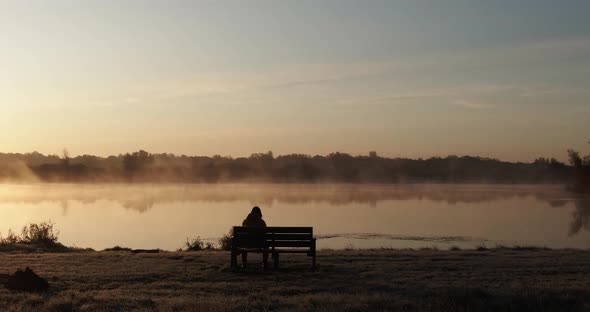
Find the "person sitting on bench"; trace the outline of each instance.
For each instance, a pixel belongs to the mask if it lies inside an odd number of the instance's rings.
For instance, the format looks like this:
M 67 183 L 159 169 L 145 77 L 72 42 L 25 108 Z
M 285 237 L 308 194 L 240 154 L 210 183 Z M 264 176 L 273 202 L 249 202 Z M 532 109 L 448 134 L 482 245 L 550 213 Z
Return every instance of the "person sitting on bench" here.
M 262 218 L 262 214 L 261 210 L 258 206 L 254 206 L 248 216 L 242 221 L 242 226 L 247 227 L 267 227 L 266 222 Z M 241 251 L 242 257 L 242 267 L 246 268 L 247 264 L 247 251 Z M 269 253 L 265 252 L 263 254 L 263 264 L 264 268 L 267 268 L 268 254 Z

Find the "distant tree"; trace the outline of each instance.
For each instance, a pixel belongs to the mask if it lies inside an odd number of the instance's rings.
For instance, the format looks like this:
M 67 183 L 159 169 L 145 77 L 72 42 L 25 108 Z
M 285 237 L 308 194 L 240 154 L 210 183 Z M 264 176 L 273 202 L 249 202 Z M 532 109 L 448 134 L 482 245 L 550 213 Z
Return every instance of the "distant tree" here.
M 64 149 L 62 153 L 62 162 L 65 168 L 68 168 L 70 164 L 70 158 L 71 160 L 69 153 L 67 149 Z
M 274 158 L 273 152 L 271 151 L 266 152 L 268 153 L 255 153 L 250 155 L 249 159 L 258 160 L 273 160 Z
M 590 155 L 581 156 L 579 152 L 572 149 L 568 150 L 569 161 L 574 168 L 575 176 L 575 182 L 573 186 L 573 190 L 580 192 L 590 192 Z
M 154 159 L 153 155 L 143 150 L 129 154 L 129 153 L 123 155 L 123 168 L 125 172 L 129 175 L 133 175 L 145 169 L 148 165 L 152 163 Z

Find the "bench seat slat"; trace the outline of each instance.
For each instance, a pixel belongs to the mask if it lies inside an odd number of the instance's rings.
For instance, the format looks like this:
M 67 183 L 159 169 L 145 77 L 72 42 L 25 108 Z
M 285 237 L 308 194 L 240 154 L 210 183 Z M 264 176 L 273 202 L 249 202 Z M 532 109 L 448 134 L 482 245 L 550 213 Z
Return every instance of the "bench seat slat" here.
M 298 234 L 296 233 L 305 234 L 313 234 L 313 227 L 268 227 L 264 228 L 248 227 L 234 227 L 234 234 L 246 234 L 254 232 L 260 233 L 261 232 L 281 234 Z
M 243 251 L 254 252 L 261 252 L 268 251 L 271 250 L 267 248 L 263 248 L 247 247 L 240 247 L 235 250 Z
M 262 248 L 266 246 L 267 248 L 278 247 L 311 247 L 311 241 L 272 241 L 261 242 L 261 241 L 242 240 L 238 239 L 237 242 L 237 248 Z
M 312 234 L 263 234 L 263 235 L 255 233 L 250 233 L 246 234 L 238 233 L 239 234 L 234 234 L 237 238 L 247 240 L 249 239 L 254 240 L 259 240 L 264 237 L 264 239 L 269 240 L 309 240 L 313 239 Z
M 267 227 L 267 232 L 282 233 L 312 233 L 313 231 L 313 227 Z
M 310 240 L 313 238 L 311 234 L 278 234 L 272 233 L 274 234 L 267 234 L 266 237 L 267 240 L 276 240 L 274 241 L 281 240 Z
M 309 254 L 310 252 L 310 250 L 308 249 L 286 249 L 283 248 L 279 249 L 275 249 L 275 252 L 282 253 L 296 253 Z
M 237 243 L 237 247 L 259 248 L 261 248 L 266 246 L 269 244 L 265 241 L 258 240 L 242 239 L 239 238 L 234 241 Z
M 307 248 L 294 248 L 280 247 L 282 248 L 278 248 L 274 249 L 274 251 L 275 252 L 282 253 L 300 253 L 309 254 L 310 250 Z M 271 249 L 267 249 L 251 248 L 238 248 L 237 250 L 241 251 L 256 252 L 261 252 L 266 251 L 272 254 L 273 250 Z
M 271 247 L 311 247 L 311 241 L 277 241 L 273 242 L 268 242 L 268 246 Z

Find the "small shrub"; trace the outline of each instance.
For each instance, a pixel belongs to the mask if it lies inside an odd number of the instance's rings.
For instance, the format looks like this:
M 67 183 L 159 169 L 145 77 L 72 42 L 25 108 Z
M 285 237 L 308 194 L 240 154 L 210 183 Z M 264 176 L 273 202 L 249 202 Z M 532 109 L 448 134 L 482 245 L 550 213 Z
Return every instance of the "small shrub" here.
M 477 246 L 475 250 L 478 251 L 485 251 L 490 250 L 484 245 L 479 245 L 481 246 Z
M 219 240 L 219 248 L 222 250 L 227 251 L 231 250 L 231 245 L 233 234 L 233 227 L 228 233 L 222 236 Z
M 185 245 L 187 251 L 200 251 L 204 249 L 204 244 L 200 237 L 197 237 L 197 238 L 190 240 L 187 238 Z
M 58 238 L 59 232 L 54 230 L 54 223 L 50 222 L 42 222 L 38 224 L 30 223 L 24 227 L 22 230 L 20 239 L 22 243 L 27 244 L 37 244 L 45 246 L 54 246 L 58 244 Z
M 0 236 L 0 244 L 11 245 L 13 245 L 19 243 L 20 240 L 18 236 L 10 229 L 9 228 L 8 233 L 6 238 L 1 238 Z
M 38 249 L 52 251 L 65 251 L 70 249 L 58 242 L 58 236 L 59 232 L 54 229 L 54 223 L 50 222 L 42 222 L 38 224 L 30 223 L 23 227 L 20 235 L 15 234 L 12 230 L 9 230 L 6 238 L 0 237 L 0 246 L 5 250 L 13 248 L 29 250 Z
M 185 245 L 185 251 L 195 251 L 210 250 L 214 250 L 215 248 L 213 244 L 209 242 L 203 242 L 201 238 L 197 236 L 197 238 L 191 240 L 187 238 Z
M 351 243 L 353 242 L 348 241 L 348 243 L 345 247 L 344 250 L 347 251 L 351 251 L 355 250 L 355 248 L 353 244 Z

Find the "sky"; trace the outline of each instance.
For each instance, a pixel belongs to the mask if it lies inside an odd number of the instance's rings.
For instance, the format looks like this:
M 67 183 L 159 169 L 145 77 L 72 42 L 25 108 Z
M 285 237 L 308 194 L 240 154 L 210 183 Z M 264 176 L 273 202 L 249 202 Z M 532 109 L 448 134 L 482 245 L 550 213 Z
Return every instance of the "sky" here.
M 566 161 L 568 147 L 590 152 L 590 21 L 590 1 L 500 0 L 489 1 L 355 0 L 240 1 L 62 0 L 42 1 L 0 0 L 0 152 L 38 152 L 58 154 L 65 148 L 72 154 L 114 155 L 141 149 L 179 154 L 247 156 L 258 152 L 324 154 L 337 151 L 360 155 L 375 151 L 385 157 L 425 157 L 455 155 L 477 155 L 511 161 L 531 161 L 538 157 L 553 157 Z

